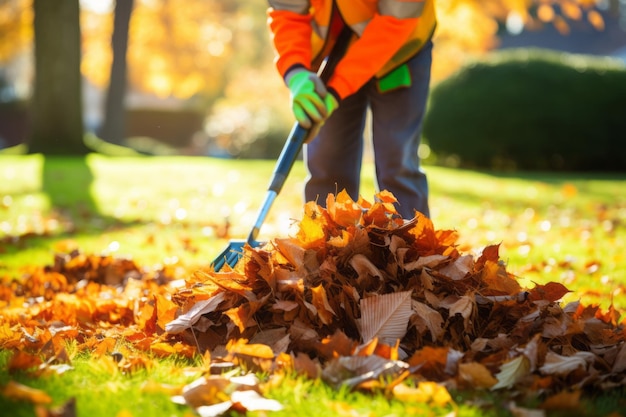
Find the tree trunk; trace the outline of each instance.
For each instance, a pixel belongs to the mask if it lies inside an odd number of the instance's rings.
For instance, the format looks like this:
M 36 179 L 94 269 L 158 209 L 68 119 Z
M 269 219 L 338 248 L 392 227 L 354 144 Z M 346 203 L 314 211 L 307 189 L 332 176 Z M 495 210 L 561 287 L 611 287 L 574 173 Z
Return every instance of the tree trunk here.
M 125 138 L 126 114 L 126 110 L 124 101 L 126 93 L 127 77 L 127 54 L 129 27 L 130 20 L 133 7 L 133 0 L 116 0 L 114 16 L 114 26 L 112 40 L 113 59 L 111 69 L 109 85 L 105 105 L 105 112 L 104 123 L 101 129 L 100 134 L 101 138 L 109 142 L 122 145 Z
M 34 92 L 32 103 L 33 123 L 28 152 L 34 153 L 76 155 L 83 155 L 89 152 L 83 140 L 83 125 L 80 62 L 81 58 L 80 43 L 79 0 L 34 0 L 35 69 L 36 70 Z

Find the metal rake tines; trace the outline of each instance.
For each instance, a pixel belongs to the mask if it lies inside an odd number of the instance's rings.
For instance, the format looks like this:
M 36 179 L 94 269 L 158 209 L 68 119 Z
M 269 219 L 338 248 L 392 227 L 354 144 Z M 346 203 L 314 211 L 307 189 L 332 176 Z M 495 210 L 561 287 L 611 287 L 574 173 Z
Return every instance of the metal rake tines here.
M 229 246 L 217 257 L 213 263 L 214 271 L 220 271 L 227 263 L 231 268 L 236 265 L 243 253 L 243 247 L 234 248 Z
M 247 244 L 253 247 L 260 247 L 264 243 L 253 240 L 250 242 L 246 240 L 234 240 L 229 242 L 229 244 L 212 263 L 214 270 L 218 273 L 227 263 L 232 268 L 235 266 L 244 254 L 244 249 Z

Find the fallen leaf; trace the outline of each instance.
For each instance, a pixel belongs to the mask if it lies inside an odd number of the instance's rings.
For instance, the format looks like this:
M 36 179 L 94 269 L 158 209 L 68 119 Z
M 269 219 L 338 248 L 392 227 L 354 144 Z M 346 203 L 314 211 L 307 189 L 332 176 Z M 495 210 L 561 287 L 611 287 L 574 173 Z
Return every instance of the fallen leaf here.
M 354 387 L 367 381 L 374 380 L 384 376 L 396 376 L 407 370 L 409 366 L 406 362 L 386 359 L 375 355 L 367 356 L 344 356 L 331 360 L 324 368 L 322 372 L 322 378 L 327 382 L 334 386 L 341 386 Z
M 530 362 L 527 357 L 523 355 L 519 355 L 513 359 L 503 364 L 500 368 L 499 373 L 495 375 L 498 382 L 490 388 L 492 390 L 504 389 L 513 387 L 520 379 L 528 375 L 530 367 Z
M 539 369 L 543 374 L 552 375 L 567 375 L 578 369 L 587 369 L 588 366 L 595 361 L 596 356 L 591 352 L 577 352 L 570 356 L 565 356 L 557 354 L 551 351 L 549 351 L 546 355 L 544 363 Z
M 359 322 L 360 331 L 362 338 L 365 343 L 376 337 L 383 343 L 393 345 L 406 334 L 408 322 L 412 313 L 411 306 L 411 291 L 406 291 L 402 292 L 371 296 L 360 301 L 362 316 Z
M 412 402 L 423 403 L 440 407 L 454 404 L 451 396 L 447 389 L 443 386 L 434 382 L 419 382 L 416 388 L 410 387 L 405 384 L 399 384 L 393 387 L 393 397 L 403 402 Z
M 470 388 L 491 388 L 499 382 L 484 365 L 476 362 L 471 362 L 469 363 L 463 363 L 459 364 L 459 379 L 463 382 L 463 386 Z
M 429 330 L 432 342 L 436 342 L 440 341 L 445 331 L 443 327 L 444 323 L 444 320 L 441 314 L 436 310 L 421 302 L 413 300 L 412 304 L 412 308 L 415 313 L 410 319 L 411 325 L 416 327 L 420 333 L 424 332 L 425 330 Z
M 536 284 L 534 288 L 529 291 L 529 299 L 532 301 L 545 300 L 550 302 L 554 302 L 559 300 L 565 295 L 570 292 L 565 286 L 560 283 L 554 282 L 550 282 L 544 285 Z
M 311 289 L 312 295 L 312 304 L 316 307 L 318 315 L 323 324 L 329 325 L 328 324 L 332 323 L 333 319 L 336 314 L 329 303 L 326 291 L 321 284 Z
M 560 392 L 545 399 L 541 405 L 540 408 L 547 410 L 578 410 L 580 406 L 581 391 L 577 390 L 572 392 L 564 391 Z
M 257 391 L 251 390 L 237 390 L 231 396 L 231 400 L 232 402 L 241 406 L 247 411 L 279 411 L 283 409 L 283 406 L 276 400 L 264 398 Z
M 179 333 L 194 325 L 202 315 L 210 312 L 216 309 L 221 302 L 225 299 L 225 293 L 220 292 L 208 299 L 200 301 L 194 304 L 186 313 L 182 314 L 165 326 L 165 330 L 169 333 Z
M 52 398 L 45 392 L 41 390 L 33 388 L 27 386 L 11 380 L 2 389 L 2 394 L 6 397 L 14 400 L 25 401 L 35 404 L 49 404 L 52 402 Z

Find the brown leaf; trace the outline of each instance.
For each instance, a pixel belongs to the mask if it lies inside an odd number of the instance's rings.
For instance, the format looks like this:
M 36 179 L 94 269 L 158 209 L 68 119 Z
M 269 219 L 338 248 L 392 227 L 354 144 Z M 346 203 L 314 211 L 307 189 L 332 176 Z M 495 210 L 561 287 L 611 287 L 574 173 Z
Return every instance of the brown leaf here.
M 359 322 L 359 328 L 363 341 L 367 342 L 376 337 L 382 342 L 391 345 L 395 344 L 398 339 L 402 339 L 406 333 L 409 320 L 412 313 L 411 306 L 411 291 L 400 292 L 374 296 L 362 299 L 360 303 L 362 316 Z
M 469 388 L 490 388 L 495 385 L 498 381 L 484 365 L 476 362 L 472 362 L 468 363 L 463 363 L 459 364 L 459 379 L 463 381 L 463 385 Z
M 540 371 L 544 374 L 553 375 L 567 375 L 578 369 L 582 369 L 586 370 L 590 364 L 591 364 L 595 361 L 596 357 L 592 352 L 577 352 L 570 356 L 565 356 L 557 354 L 551 351 L 546 354 L 544 364 L 540 367 Z
M 77 417 L 76 402 L 75 398 L 71 398 L 65 403 L 58 407 L 50 409 L 46 408 L 41 405 L 37 405 L 35 409 L 36 415 L 38 417 Z
M 563 391 L 549 397 L 541 404 L 540 408 L 547 410 L 580 410 L 580 403 L 581 391 L 577 390 L 578 391 L 567 392 L 569 391 Z
M 339 356 L 351 356 L 358 344 L 357 342 L 347 337 L 344 332 L 340 330 L 336 330 L 332 336 L 324 338 L 320 343 L 316 344 L 316 349 L 321 358 L 328 359 Z
M 412 301 L 412 308 L 415 313 L 410 320 L 411 325 L 417 328 L 419 333 L 423 333 L 427 330 L 429 331 L 433 342 L 439 342 L 445 331 L 443 328 L 444 320 L 440 313 L 427 305 L 418 301 Z
M 298 352 L 293 359 L 293 365 L 294 369 L 298 374 L 302 374 L 307 376 L 312 379 L 316 379 L 320 377 L 322 370 L 319 361 L 313 359 L 308 355 L 302 352 Z
M 449 307 L 449 313 L 451 317 L 458 314 L 463 317 L 466 331 L 470 331 L 469 327 L 469 323 L 472 315 L 475 310 L 476 305 L 474 297 L 470 296 L 462 296 Z
M 210 298 L 205 300 L 200 301 L 193 305 L 186 313 L 182 314 L 172 321 L 166 324 L 165 329 L 168 333 L 179 333 L 192 326 L 197 322 L 202 315 L 214 311 L 225 298 L 225 293 L 219 292 Z
M 343 386 L 354 387 L 365 382 L 383 377 L 391 377 L 399 375 L 409 368 L 407 363 L 401 361 L 385 359 L 375 355 L 370 355 L 366 356 L 345 356 L 337 358 L 329 362 L 324 368 L 322 372 L 322 378 L 327 382 L 334 386 Z
M 357 272 L 359 280 L 363 279 L 369 276 L 380 278 L 382 277 L 382 272 L 364 255 L 358 253 L 351 257 L 349 262 L 353 269 Z
M 613 364 L 612 371 L 615 375 L 626 370 L 626 343 L 623 343 L 617 355 Z

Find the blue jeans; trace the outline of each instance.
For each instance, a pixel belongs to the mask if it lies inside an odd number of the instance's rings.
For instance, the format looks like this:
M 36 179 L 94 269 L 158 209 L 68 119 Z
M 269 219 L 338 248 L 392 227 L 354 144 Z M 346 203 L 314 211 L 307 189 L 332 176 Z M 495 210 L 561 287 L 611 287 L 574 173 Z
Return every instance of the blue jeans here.
M 345 189 L 355 202 L 359 195 L 361 166 L 364 146 L 363 135 L 368 106 L 372 113 L 372 136 L 377 190 L 389 190 L 399 200 L 398 211 L 405 219 L 414 218 L 414 209 L 429 217 L 427 177 L 421 168 L 417 150 L 421 140 L 422 124 L 429 90 L 432 48 L 430 41 L 408 64 L 412 79 L 411 86 L 384 93 L 378 92 L 376 79 L 372 79 L 357 92 L 343 100 L 338 108 L 324 124 L 316 137 L 304 147 L 304 156 L 308 174 L 304 189 L 306 201 L 316 201 L 324 206 L 327 194 Z

